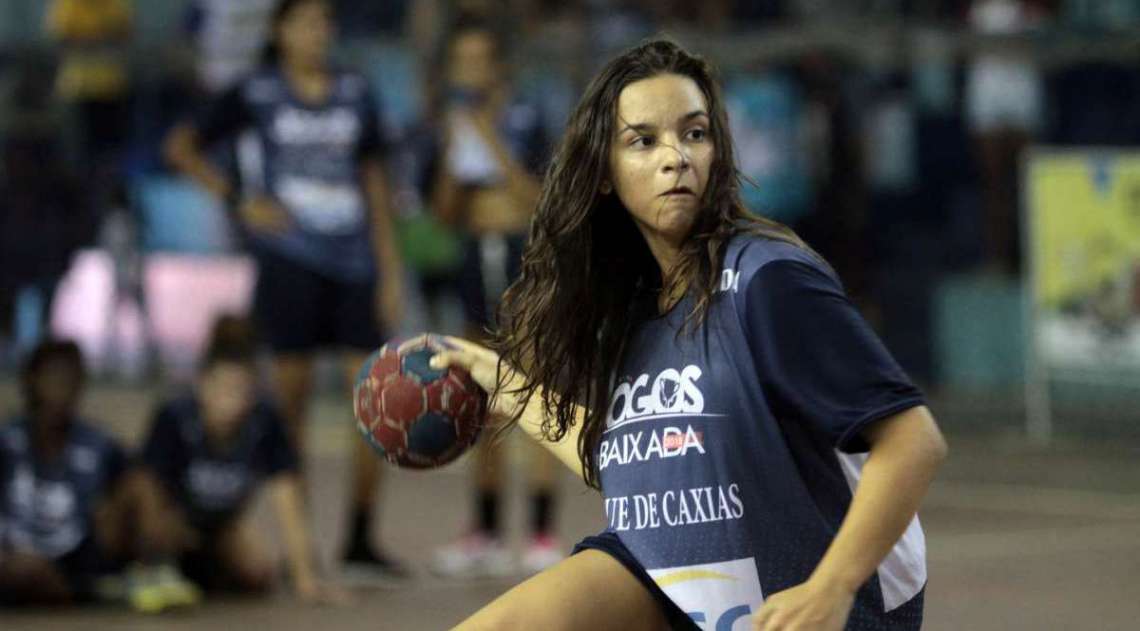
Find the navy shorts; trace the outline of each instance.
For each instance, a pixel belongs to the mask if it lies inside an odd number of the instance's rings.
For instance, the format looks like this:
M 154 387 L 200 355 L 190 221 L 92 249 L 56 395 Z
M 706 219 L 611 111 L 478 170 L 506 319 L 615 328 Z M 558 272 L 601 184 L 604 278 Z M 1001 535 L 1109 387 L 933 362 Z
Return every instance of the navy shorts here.
M 678 607 L 659 587 L 615 533 L 607 531 L 595 536 L 588 537 L 574 547 L 572 554 L 592 548 L 604 552 L 617 560 L 643 584 L 660 607 L 671 629 L 678 630 L 700 630 L 695 622 Z M 845 630 L 858 631 L 876 629 L 920 629 L 922 624 L 925 588 L 908 602 L 889 612 L 871 611 L 865 607 L 860 607 L 858 601 L 852 609 Z M 867 602 L 883 602 L 876 583 L 870 583 L 863 589 L 875 589 L 876 597 L 867 599 Z
M 470 238 L 465 245 L 463 264 L 458 276 L 460 297 L 462 301 L 467 322 L 471 326 L 486 328 L 491 326 L 500 300 L 507 287 L 517 279 L 521 271 L 521 260 L 526 241 L 526 235 L 484 235 Z
M 587 550 L 596 550 L 606 553 L 624 566 L 648 591 L 660 608 L 671 630 L 695 630 L 699 631 L 699 627 L 664 593 L 615 533 L 607 531 L 598 535 L 586 537 L 574 547 L 572 554 Z
M 377 318 L 376 281 L 350 282 L 327 276 L 280 255 L 262 250 L 256 253 L 258 273 L 254 295 L 253 314 L 261 337 L 275 353 L 307 353 L 322 348 L 345 347 L 362 351 L 370 351 L 382 345 L 383 335 Z

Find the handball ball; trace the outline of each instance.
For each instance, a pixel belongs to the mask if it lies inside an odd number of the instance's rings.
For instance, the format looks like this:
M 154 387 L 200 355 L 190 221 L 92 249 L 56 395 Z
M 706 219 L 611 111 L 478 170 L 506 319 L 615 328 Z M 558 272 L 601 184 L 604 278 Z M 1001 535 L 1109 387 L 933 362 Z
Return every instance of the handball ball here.
M 442 466 L 454 460 L 473 444 L 479 434 L 486 412 L 487 396 L 466 371 L 456 367 L 439 370 L 430 367 L 429 361 L 437 352 L 448 349 L 439 337 L 427 334 L 405 341 L 390 341 L 366 360 L 358 374 L 353 394 L 354 413 L 358 429 L 371 446 L 389 462 L 401 467 L 420 469 Z

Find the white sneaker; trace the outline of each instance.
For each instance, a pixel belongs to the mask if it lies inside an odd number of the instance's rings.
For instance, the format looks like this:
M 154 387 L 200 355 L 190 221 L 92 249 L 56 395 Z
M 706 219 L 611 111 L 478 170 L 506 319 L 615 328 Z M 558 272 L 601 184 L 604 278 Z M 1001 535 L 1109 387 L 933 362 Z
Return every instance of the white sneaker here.
M 529 574 L 536 574 L 557 563 L 566 557 L 566 553 L 558 540 L 550 535 L 543 534 L 532 537 L 528 543 L 522 559 L 523 569 Z
M 485 578 L 510 576 L 517 571 L 511 554 L 501 539 L 490 537 L 480 532 L 473 532 L 462 536 L 454 542 L 436 549 L 433 555 L 431 570 L 441 576 L 455 578 Z

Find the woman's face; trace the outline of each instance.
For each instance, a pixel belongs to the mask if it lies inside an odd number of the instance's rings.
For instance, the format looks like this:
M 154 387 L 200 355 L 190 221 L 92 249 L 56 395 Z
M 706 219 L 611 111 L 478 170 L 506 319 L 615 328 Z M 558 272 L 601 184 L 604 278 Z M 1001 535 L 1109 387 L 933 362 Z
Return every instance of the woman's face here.
M 628 84 L 618 96 L 616 135 L 611 139 L 609 162 L 610 179 L 604 184 L 603 193 L 613 189 L 653 249 L 655 242 L 678 248 L 691 231 L 700 210 L 700 201 L 707 185 L 715 147 L 709 132 L 710 118 L 703 93 L 691 78 L 674 74 L 663 74 Z
M 288 11 L 279 24 L 277 34 L 279 46 L 284 56 L 308 64 L 317 64 L 325 62 L 332 42 L 334 29 L 331 8 L 325 0 L 310 0 L 298 4 Z
M 476 30 L 459 33 L 450 46 L 449 79 L 451 87 L 479 92 L 486 91 L 498 81 L 500 70 L 497 62 L 494 38 L 488 33 Z
M 75 411 L 82 388 L 83 376 L 70 360 L 58 359 L 49 359 L 30 377 L 30 385 L 38 404 L 43 419 L 52 422 L 68 420 Z
M 202 407 L 203 419 L 208 434 L 215 437 L 228 437 L 234 432 L 249 412 L 255 402 L 256 375 L 251 367 L 240 363 L 223 361 L 209 367 L 200 377 L 198 386 L 200 403 Z

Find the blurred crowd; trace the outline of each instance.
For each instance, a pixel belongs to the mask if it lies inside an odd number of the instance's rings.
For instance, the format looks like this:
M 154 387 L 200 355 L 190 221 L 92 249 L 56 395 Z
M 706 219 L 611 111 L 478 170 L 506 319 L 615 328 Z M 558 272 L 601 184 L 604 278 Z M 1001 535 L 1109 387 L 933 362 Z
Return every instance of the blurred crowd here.
M 449 281 L 463 269 L 462 230 L 440 228 L 432 172 L 448 106 L 444 50 L 448 27 L 461 14 L 485 14 L 505 36 L 503 55 L 513 93 L 535 110 L 546 138 L 554 140 L 588 73 L 610 52 L 655 32 L 670 32 L 716 61 L 725 77 L 747 201 L 757 211 L 790 224 L 831 261 L 910 371 L 930 380 L 932 360 L 922 346 L 930 288 L 946 273 L 966 270 L 1012 276 L 1021 269 L 1018 217 L 1018 155 L 1028 144 L 1129 145 L 1140 141 L 1140 125 L 1129 115 L 1140 98 L 1140 72 L 1128 58 L 1127 36 L 1140 24 L 1140 12 L 1133 3 L 1050 0 L 962 0 L 874 2 L 770 0 L 701 2 L 482 0 L 365 3 L 342 0 L 333 3 L 338 26 L 334 54 L 371 80 L 384 135 L 393 148 L 387 162 L 405 255 L 428 299 L 454 290 Z M 59 0 L 43 4 L 42 34 L 9 47 L 0 59 L 2 102 L 0 329 L 7 364 L 37 336 L 14 337 L 18 326 L 38 332 L 35 313 L 50 313 L 53 291 L 77 248 L 97 243 L 115 255 L 116 300 L 143 302 L 138 266 L 142 253 L 158 250 L 229 251 L 239 240 L 191 216 L 163 186 L 171 171 L 160 150 L 167 131 L 258 65 L 274 0 L 186 1 L 136 5 L 128 0 Z M 143 16 L 163 6 L 164 22 Z
M 22 367 L 23 422 L 1 435 L 0 481 L 83 479 L 81 494 L 44 500 L 76 519 L 70 536 L 36 531 L 34 519 L 7 534 L 45 548 L 84 582 L 101 568 L 82 544 L 132 514 L 140 536 L 117 556 L 145 563 L 132 575 L 140 609 L 197 599 L 192 540 L 210 538 L 209 549 L 249 551 L 236 516 L 255 478 L 272 480 L 300 595 L 337 600 L 316 581 L 302 510 L 303 420 L 316 348 L 347 346 L 346 373 L 389 332 L 438 329 L 449 298 L 461 304 L 462 330 L 474 336 L 493 322 L 494 302 L 514 276 L 545 163 L 585 79 L 609 53 L 663 30 L 712 59 L 722 69 L 747 205 L 754 211 L 789 224 L 828 259 L 903 365 L 919 380 L 931 380 L 931 296 L 940 278 L 955 272 L 1014 279 L 1021 275 L 1019 162 L 1030 145 L 1140 145 L 1140 69 L 1127 42 L 1140 26 L 1140 6 L 1123 0 L 708 0 L 701 2 L 630 0 L 338 0 L 327 2 L 331 36 L 280 20 L 278 0 L 55 0 L 27 3 L 43 31 L 0 48 L 0 367 Z M 43 341 L 57 289 L 78 250 L 95 247 L 112 260 L 111 318 L 121 302 L 147 313 L 143 266 L 153 252 L 252 253 L 261 273 L 253 308 L 259 338 L 272 349 L 280 413 L 255 399 L 248 322 L 223 319 L 201 356 L 194 394 L 159 410 L 138 467 L 96 431 L 61 432 L 85 375 L 77 346 Z M 509 572 L 499 533 L 498 456 L 481 454 L 471 531 L 436 555 L 440 573 Z M 368 542 L 376 472 L 358 460 L 345 557 L 400 575 L 401 567 Z M 530 485 L 532 536 L 524 563 L 531 572 L 557 560 L 549 466 L 537 457 Z M 309 338 L 297 326 L 274 331 L 274 314 L 293 309 L 286 295 L 301 284 L 359 314 L 377 312 L 378 325 L 313 312 Z M 62 450 L 70 439 L 90 453 L 83 470 L 31 475 L 29 449 Z M 268 579 L 262 558 L 219 555 L 243 588 L 262 589 Z M 342 134 L 360 139 L 317 159 L 288 145 Z M 0 593 L 43 570 L 33 559 L 10 556 Z M 97 584 L 45 580 L 48 597 L 98 593 Z M 273 99 L 290 99 L 303 114 L 258 127 Z M 306 74 L 305 46 L 350 71 Z M 425 306 L 423 322 L 410 323 L 400 300 L 414 293 Z M 202 215 L 223 208 L 225 230 L 211 231 Z M 330 237 L 322 241 L 296 235 L 293 221 Z M 229 444 L 230 463 L 203 446 L 215 442 Z M 359 187 L 340 180 L 358 168 L 367 173 Z M 391 223 L 361 217 L 382 206 Z M 263 134 L 252 154 L 244 131 Z M 334 113 L 312 103 L 338 100 Z M 177 196 L 190 185 L 199 197 Z M 322 213 L 305 213 L 314 198 Z

